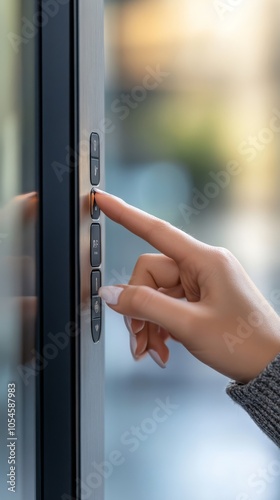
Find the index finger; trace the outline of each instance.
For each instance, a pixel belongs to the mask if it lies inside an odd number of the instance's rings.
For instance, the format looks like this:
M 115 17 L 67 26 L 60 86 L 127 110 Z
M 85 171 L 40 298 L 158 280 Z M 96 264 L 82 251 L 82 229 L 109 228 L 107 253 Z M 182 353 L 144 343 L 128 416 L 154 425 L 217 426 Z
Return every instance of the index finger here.
M 187 258 L 193 257 L 201 247 L 202 243 L 166 222 L 139 209 L 128 204 L 118 197 L 111 195 L 102 191 L 95 190 L 95 198 L 99 207 L 109 218 L 123 226 L 133 233 L 146 241 L 159 251 L 172 259 L 179 264 Z

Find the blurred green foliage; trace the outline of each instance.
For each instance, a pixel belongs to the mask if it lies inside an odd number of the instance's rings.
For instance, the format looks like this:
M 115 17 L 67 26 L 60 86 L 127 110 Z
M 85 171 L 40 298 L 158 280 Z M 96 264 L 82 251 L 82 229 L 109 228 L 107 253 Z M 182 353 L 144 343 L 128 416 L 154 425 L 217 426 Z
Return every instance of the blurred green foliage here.
M 209 170 L 219 170 L 222 166 L 222 158 L 219 141 L 221 126 L 222 126 L 221 111 L 213 102 L 201 98 L 201 106 L 197 108 L 197 95 L 194 103 L 191 95 L 186 98 L 186 94 L 159 93 L 150 96 L 135 109 L 131 110 L 127 119 L 123 121 L 124 133 L 126 140 L 126 146 L 123 152 L 125 161 L 129 163 L 137 158 L 139 162 L 156 161 L 169 161 L 185 165 L 191 174 L 195 183 L 200 186 Z

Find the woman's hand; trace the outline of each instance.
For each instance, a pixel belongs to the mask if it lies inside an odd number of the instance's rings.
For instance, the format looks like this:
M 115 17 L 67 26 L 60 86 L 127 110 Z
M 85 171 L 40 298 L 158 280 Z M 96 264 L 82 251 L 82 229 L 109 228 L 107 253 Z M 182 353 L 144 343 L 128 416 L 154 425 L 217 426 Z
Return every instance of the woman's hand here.
M 116 287 L 101 287 L 99 294 L 111 308 L 125 316 L 127 326 L 131 334 L 131 350 L 136 360 L 148 353 L 164 368 L 169 356 L 169 351 L 165 343 L 170 337 L 181 343 L 198 359 L 221 373 L 242 383 L 246 383 L 257 376 L 280 351 L 280 318 L 260 293 L 236 258 L 227 249 L 210 246 L 197 240 L 167 223 L 129 205 L 120 199 L 98 190 L 95 195 L 97 204 L 106 215 L 155 247 L 162 254 L 147 254 L 139 257 L 128 285 L 120 285 Z

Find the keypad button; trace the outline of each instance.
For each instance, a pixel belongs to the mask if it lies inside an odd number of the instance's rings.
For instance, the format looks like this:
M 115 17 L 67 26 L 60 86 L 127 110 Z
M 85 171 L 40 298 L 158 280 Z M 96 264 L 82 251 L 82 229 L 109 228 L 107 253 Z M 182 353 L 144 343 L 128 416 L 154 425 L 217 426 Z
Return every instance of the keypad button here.
M 100 158 L 100 142 L 99 135 L 96 133 L 92 133 L 90 139 L 90 152 L 91 158 Z
M 101 275 L 100 271 L 92 271 L 91 276 L 91 296 L 98 295 L 98 291 L 101 285 Z
M 99 267 L 101 263 L 101 229 L 99 224 L 92 224 L 91 227 L 91 237 L 90 235 L 91 243 L 91 266 L 94 267 Z
M 92 297 L 92 320 L 101 317 L 101 298 L 99 297 Z
M 92 337 L 94 342 L 96 343 L 100 340 L 101 330 L 101 318 L 97 318 L 92 320 L 92 329 L 91 327 L 92 333 Z
M 90 163 L 90 172 L 91 184 L 97 186 L 100 182 L 100 160 L 95 158 L 91 158 Z
M 100 218 L 100 210 L 94 199 L 94 192 L 92 189 L 90 202 L 91 212 L 91 218 L 94 220 L 96 220 Z

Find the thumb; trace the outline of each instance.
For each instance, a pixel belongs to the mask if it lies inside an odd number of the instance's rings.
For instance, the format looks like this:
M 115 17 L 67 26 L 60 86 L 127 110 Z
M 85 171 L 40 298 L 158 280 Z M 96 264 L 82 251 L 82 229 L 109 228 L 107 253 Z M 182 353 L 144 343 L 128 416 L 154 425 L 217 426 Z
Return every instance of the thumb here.
M 162 327 L 166 330 L 170 332 L 175 339 L 185 344 L 188 337 L 193 333 L 197 315 L 195 311 L 196 303 L 190 303 L 186 301 L 171 297 L 158 291 L 146 286 L 118 285 L 120 286 L 104 286 L 99 289 L 99 296 L 114 310 L 122 315 L 129 316 L 136 319 L 152 322 Z

